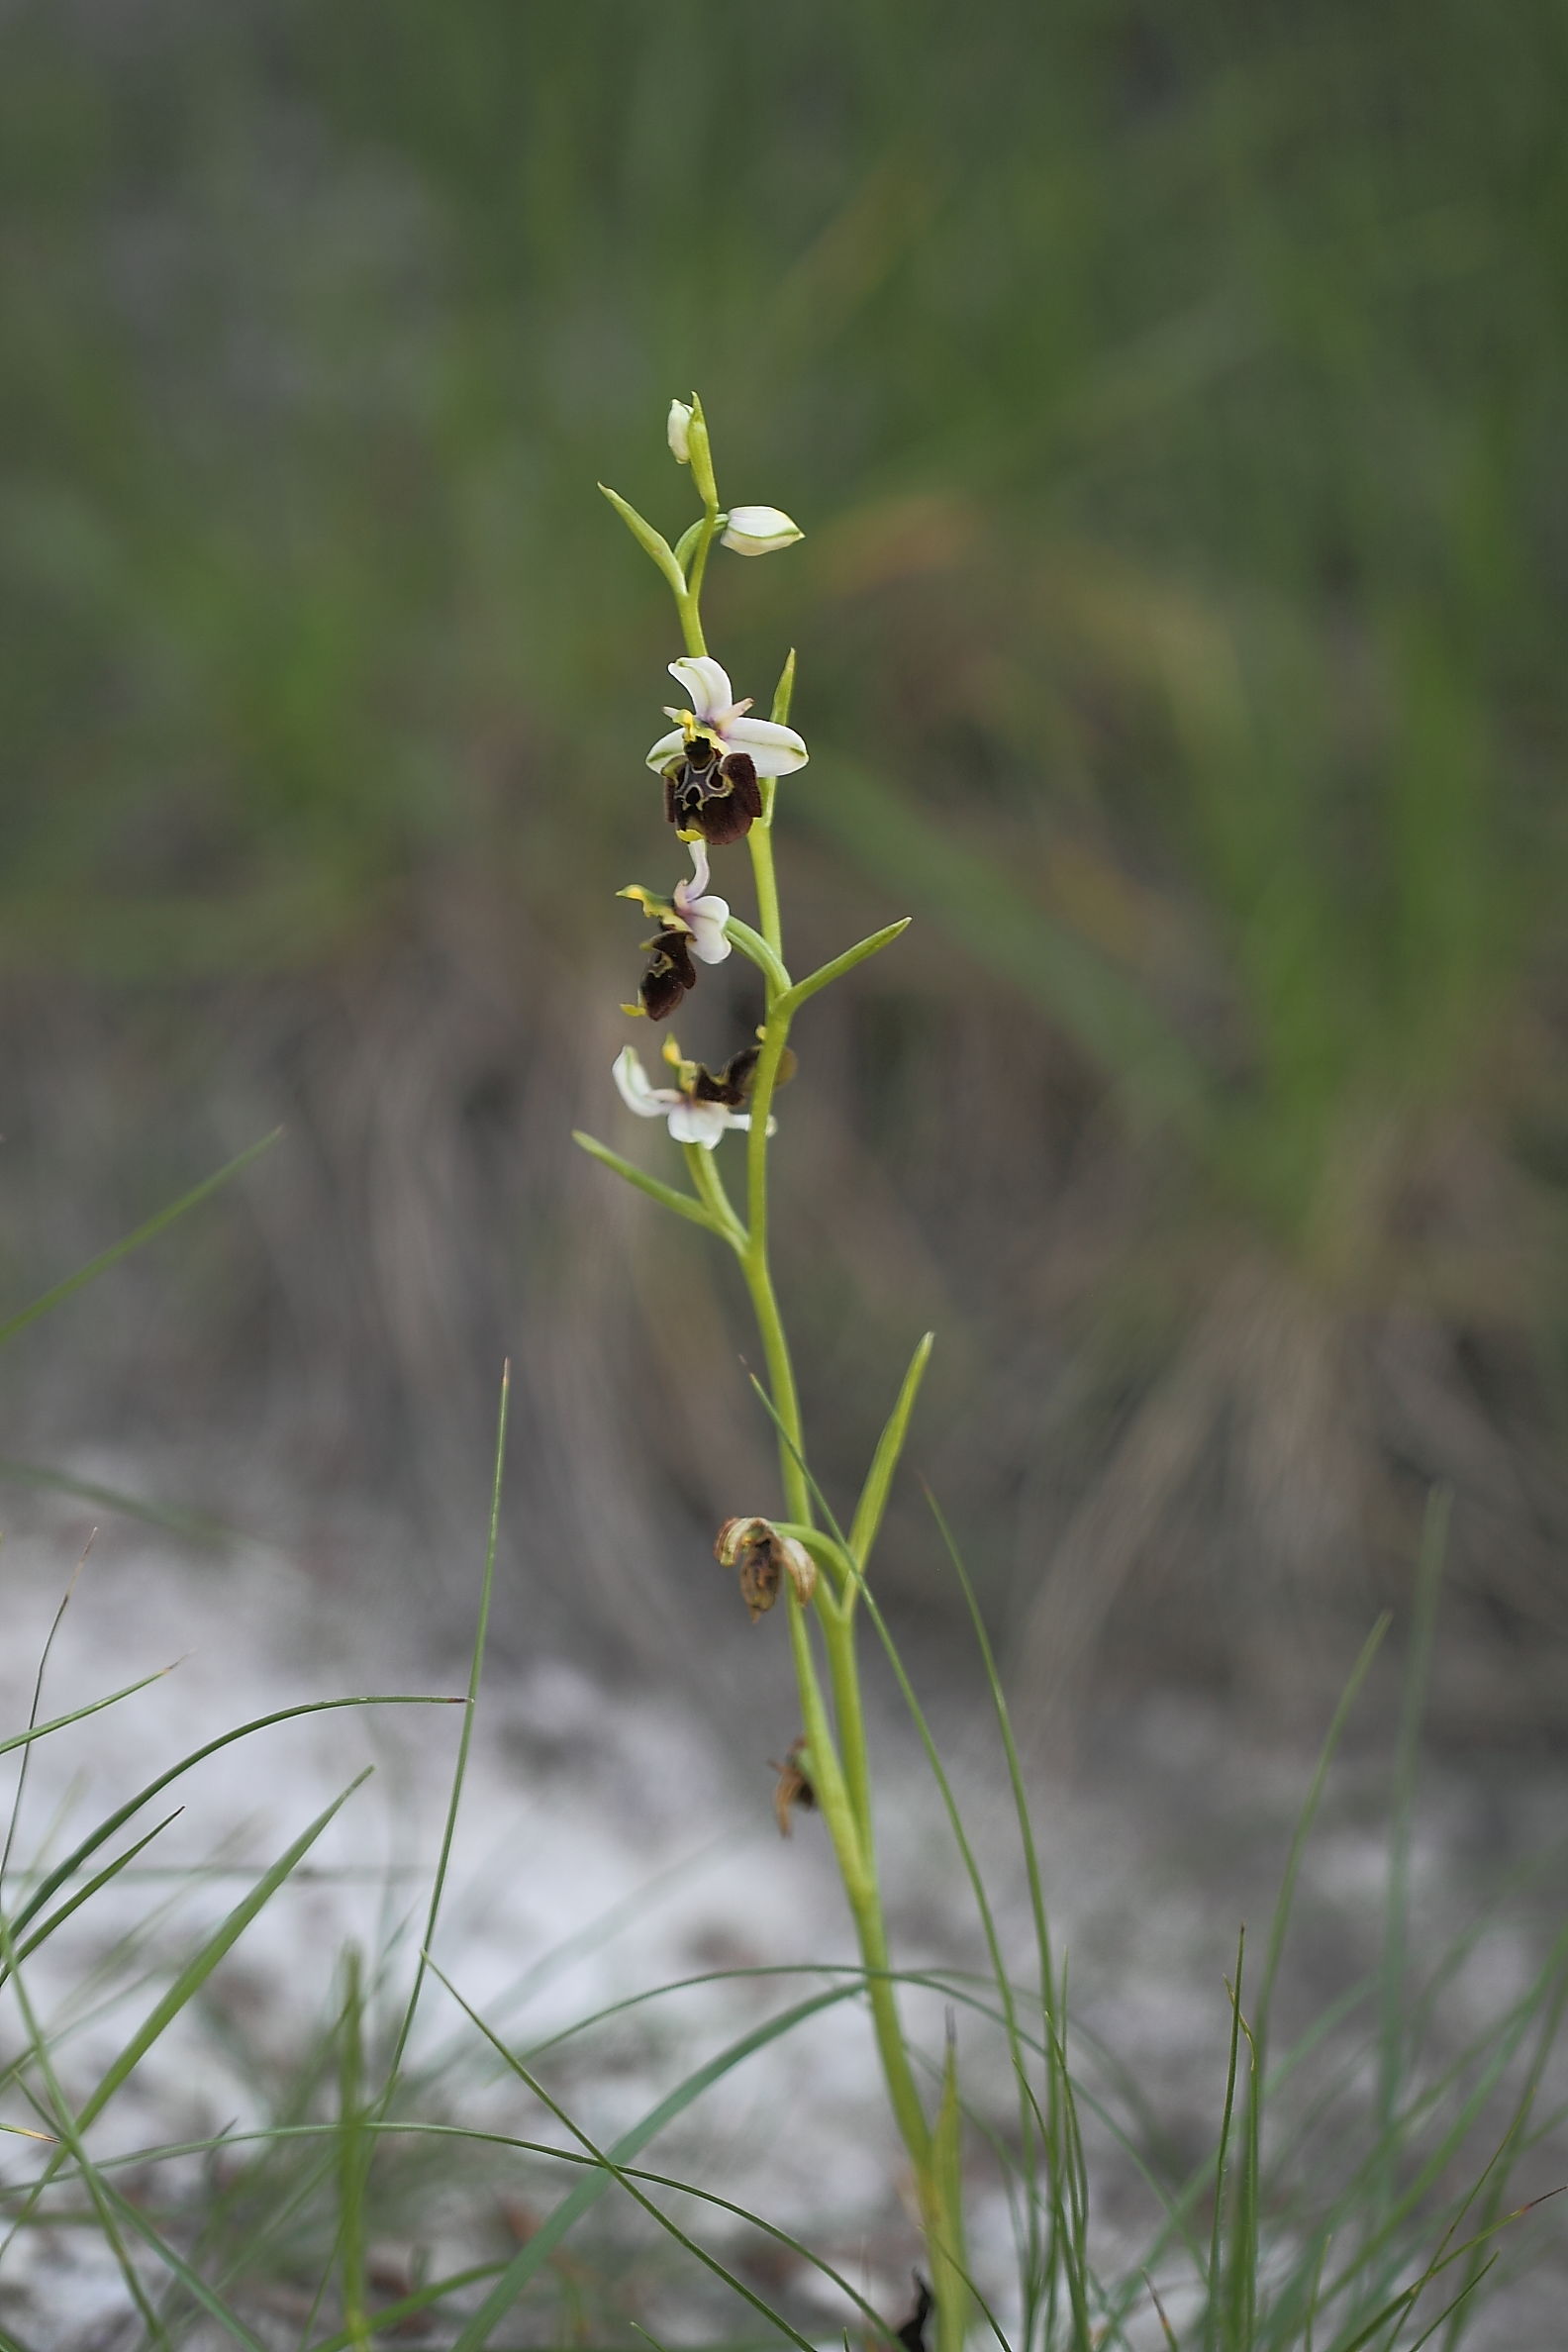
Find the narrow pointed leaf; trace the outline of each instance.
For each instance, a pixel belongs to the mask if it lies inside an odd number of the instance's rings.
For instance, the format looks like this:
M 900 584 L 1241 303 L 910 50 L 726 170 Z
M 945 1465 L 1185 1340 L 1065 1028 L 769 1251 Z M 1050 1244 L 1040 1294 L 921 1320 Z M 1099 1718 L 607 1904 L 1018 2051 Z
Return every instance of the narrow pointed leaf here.
M 917 1346 L 892 1413 L 881 1435 L 852 1521 L 848 1541 L 849 1552 L 863 1574 L 884 1514 L 891 1485 L 906 1440 L 908 1428 L 934 1340 L 934 1333 L 926 1333 Z
M 685 575 L 668 542 L 638 512 L 607 485 L 600 483 L 598 488 L 625 523 L 638 544 L 662 572 L 678 597 L 685 598 L 687 587 Z
M 696 1199 L 648 1174 L 582 1131 L 573 1129 L 572 1140 L 589 1155 L 667 1209 L 711 1231 L 721 1230 L 709 1211 Z
M 908 929 L 911 918 L 903 918 L 870 935 L 791 987 L 779 1001 L 775 1010 L 788 1017 L 818 991 L 835 981 L 894 941 Z

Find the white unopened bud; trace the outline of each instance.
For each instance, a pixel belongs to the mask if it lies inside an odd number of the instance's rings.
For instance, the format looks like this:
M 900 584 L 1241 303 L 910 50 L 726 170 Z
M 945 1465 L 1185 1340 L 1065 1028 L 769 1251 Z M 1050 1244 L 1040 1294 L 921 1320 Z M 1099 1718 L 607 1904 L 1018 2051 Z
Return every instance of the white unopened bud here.
M 740 506 L 731 510 L 722 538 L 723 544 L 736 552 L 752 557 L 790 546 L 804 536 L 800 528 L 782 511 L 770 506 Z
M 691 462 L 690 432 L 693 409 L 691 404 L 675 399 L 670 404 L 667 423 L 668 444 L 677 461 L 683 465 Z

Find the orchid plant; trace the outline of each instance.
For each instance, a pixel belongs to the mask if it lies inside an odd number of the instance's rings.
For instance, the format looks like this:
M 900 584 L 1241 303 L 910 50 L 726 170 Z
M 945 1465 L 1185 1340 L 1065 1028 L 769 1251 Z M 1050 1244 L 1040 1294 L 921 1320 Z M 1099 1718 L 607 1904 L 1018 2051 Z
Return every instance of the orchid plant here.
M 759 971 L 764 1019 L 718 1072 L 685 1057 L 672 1036 L 662 1046 L 673 1084 L 653 1085 L 635 1046 L 625 1045 L 612 1070 L 624 1106 L 641 1119 L 663 1118 L 684 1155 L 688 1186 L 667 1183 L 583 1133 L 575 1138 L 591 1155 L 669 1210 L 709 1231 L 735 1254 L 751 1299 L 766 1366 L 765 1402 L 777 1428 L 784 1511 L 776 1520 L 752 1515 L 728 1519 L 714 1547 L 722 1565 L 735 1571 L 754 1621 L 784 1599 L 804 1731 L 781 1768 L 777 1815 L 787 1830 L 793 1806 L 815 1806 L 825 1819 L 854 1923 L 878 2050 L 894 2118 L 910 2159 L 934 2300 L 937 2352 L 960 2352 L 971 2299 L 963 2247 L 956 2062 L 950 2041 L 934 2115 L 921 2093 L 897 1999 L 876 1862 L 871 1780 L 856 1643 L 856 1607 L 931 1341 L 921 1340 L 845 1533 L 831 1519 L 809 1468 L 794 1368 L 774 1283 L 768 1239 L 768 1158 L 775 1092 L 795 1066 L 789 1043 L 793 1022 L 810 998 L 899 937 L 907 923 L 892 923 L 797 982 L 786 963 L 772 841 L 777 782 L 807 764 L 807 744 L 790 724 L 796 657 L 786 659 L 766 720 L 754 717 L 707 646 L 700 600 L 713 544 L 753 556 L 793 545 L 802 532 L 776 507 L 721 507 L 705 414 L 697 397 L 671 404 L 667 432 L 673 457 L 689 469 L 703 511 L 674 545 L 612 489 L 603 492 L 672 588 L 685 648 L 669 667 L 686 700 L 664 709 L 673 726 L 647 751 L 645 764 L 663 780 L 663 816 L 690 849 L 694 870 L 663 898 L 637 884 L 624 891 L 657 927 L 631 1017 L 662 1024 L 699 982 L 699 970 L 739 950 Z M 727 898 L 710 891 L 710 854 L 746 842 L 757 908 L 755 928 L 734 914 Z M 738 1205 L 724 1175 L 718 1147 L 732 1128 L 745 1133 L 743 1185 Z

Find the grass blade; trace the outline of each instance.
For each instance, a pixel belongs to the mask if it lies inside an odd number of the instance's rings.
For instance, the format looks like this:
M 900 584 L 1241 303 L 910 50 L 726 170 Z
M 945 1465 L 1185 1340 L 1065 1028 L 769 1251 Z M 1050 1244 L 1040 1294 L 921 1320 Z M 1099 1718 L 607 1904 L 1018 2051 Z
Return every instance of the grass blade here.
M 6 1341 L 164 1230 L 249 1166 L 277 1141 L 283 1130 L 279 1127 L 196 1186 L 0 1324 L 0 1344 Z

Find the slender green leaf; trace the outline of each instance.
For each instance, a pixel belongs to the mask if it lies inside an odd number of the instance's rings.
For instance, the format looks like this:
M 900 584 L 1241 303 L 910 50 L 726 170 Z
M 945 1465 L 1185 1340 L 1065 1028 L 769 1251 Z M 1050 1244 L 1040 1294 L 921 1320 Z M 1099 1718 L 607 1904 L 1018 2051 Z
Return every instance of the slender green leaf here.
M 667 540 L 628 502 L 606 484 L 600 483 L 598 488 L 626 525 L 638 544 L 662 572 L 678 598 L 685 598 L 687 591 L 686 577 Z
M 582 1131 L 573 1129 L 572 1140 L 589 1155 L 673 1213 L 714 1232 L 720 1229 L 708 1210 L 696 1199 L 648 1174 Z
M 909 928 L 911 918 L 903 918 L 868 936 L 789 988 L 776 1002 L 773 1012 L 787 1020 L 811 997 L 892 943 Z
M 847 1549 L 863 1576 L 885 1512 L 889 1493 L 906 1439 L 909 1425 L 934 1341 L 934 1333 L 927 1332 L 916 1347 L 893 1410 L 882 1432 L 851 1522 Z

